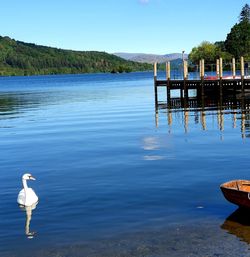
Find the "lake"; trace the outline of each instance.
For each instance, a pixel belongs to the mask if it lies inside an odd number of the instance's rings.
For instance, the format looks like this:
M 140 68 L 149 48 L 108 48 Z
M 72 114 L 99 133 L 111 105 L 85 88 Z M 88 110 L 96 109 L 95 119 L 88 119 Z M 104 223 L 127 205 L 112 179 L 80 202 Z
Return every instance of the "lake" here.
M 241 222 L 243 216 L 237 212 L 237 207 L 227 202 L 220 191 L 219 184 L 232 179 L 250 179 L 250 112 L 247 98 L 232 105 L 230 100 L 224 99 L 220 105 L 215 101 L 207 101 L 202 108 L 193 104 L 184 108 L 180 105 L 169 108 L 164 102 L 166 98 L 165 89 L 160 92 L 160 105 L 155 110 L 153 82 L 153 74 L 148 72 L 125 74 L 101 74 L 13 77 L 0 77 L 0 184 L 0 256 L 152 256 L 249 256 L 250 224 Z M 29 181 L 28 185 L 34 189 L 39 197 L 39 203 L 32 209 L 20 208 L 16 201 L 18 193 L 22 188 L 21 176 L 27 172 L 32 173 L 37 181 Z

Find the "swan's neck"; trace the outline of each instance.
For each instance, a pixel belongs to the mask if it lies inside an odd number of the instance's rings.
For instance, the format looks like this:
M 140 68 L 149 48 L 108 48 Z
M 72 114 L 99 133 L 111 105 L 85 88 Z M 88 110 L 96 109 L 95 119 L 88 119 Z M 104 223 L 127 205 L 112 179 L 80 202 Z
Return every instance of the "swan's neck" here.
M 27 181 L 28 180 L 23 179 L 22 181 L 24 190 L 26 191 L 27 188 L 28 190 Z

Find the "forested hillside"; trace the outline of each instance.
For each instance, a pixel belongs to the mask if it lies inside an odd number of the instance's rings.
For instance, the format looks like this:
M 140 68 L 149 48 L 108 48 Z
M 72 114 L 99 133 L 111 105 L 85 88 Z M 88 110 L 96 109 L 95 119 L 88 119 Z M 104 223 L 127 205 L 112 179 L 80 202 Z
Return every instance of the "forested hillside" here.
M 72 74 L 81 73 L 104 72 L 125 72 L 149 70 L 152 69 L 152 65 L 130 61 L 127 61 L 119 57 L 104 52 L 88 51 L 79 51 L 65 50 L 16 41 L 7 37 L 0 37 L 0 75 L 25 75 L 48 74 Z

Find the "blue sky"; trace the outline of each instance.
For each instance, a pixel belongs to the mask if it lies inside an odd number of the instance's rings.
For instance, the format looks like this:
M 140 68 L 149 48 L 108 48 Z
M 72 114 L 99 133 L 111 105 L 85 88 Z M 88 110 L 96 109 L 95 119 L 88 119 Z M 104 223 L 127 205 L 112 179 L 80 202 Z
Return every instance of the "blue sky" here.
M 1 11 L 0 20 L 1 28 L 0 35 L 8 36 L 17 40 L 66 49 L 103 51 L 111 53 L 118 52 L 145 53 L 164 54 L 184 51 L 189 53 L 193 47 L 205 40 L 212 42 L 224 40 L 232 27 L 238 21 L 238 17 L 242 8 L 250 0 L 174 0 L 170 1 L 166 0 L 43 0 L 39 1 L 29 0 L 10 0 L 1 2 Z

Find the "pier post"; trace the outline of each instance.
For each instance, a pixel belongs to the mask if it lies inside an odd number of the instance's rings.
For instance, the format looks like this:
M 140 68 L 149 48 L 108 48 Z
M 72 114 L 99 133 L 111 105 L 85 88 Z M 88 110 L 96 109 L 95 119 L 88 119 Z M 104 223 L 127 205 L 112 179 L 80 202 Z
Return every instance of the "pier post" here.
M 188 79 L 188 65 L 187 60 L 184 60 L 184 79 Z
M 200 60 L 199 63 L 199 70 L 200 80 L 202 76 L 201 74 L 202 60 Z
M 244 58 L 243 55 L 240 59 L 241 65 L 241 76 L 243 80 L 244 78 L 245 73 L 244 70 Z
M 203 100 L 204 96 L 204 82 L 205 68 L 204 59 L 200 60 L 200 71 L 201 87 L 201 97 Z
M 170 102 L 171 95 L 170 92 L 170 81 L 171 77 L 170 73 L 171 73 L 170 63 L 169 60 L 166 64 L 166 71 L 167 87 L 167 101 Z
M 167 80 L 171 78 L 171 77 L 170 70 L 171 72 L 170 68 L 170 64 L 169 60 L 166 64 L 166 78 Z
M 219 58 L 219 76 L 221 80 L 223 76 L 223 62 L 222 58 Z
M 217 59 L 216 62 L 216 74 L 218 80 L 220 76 L 220 68 L 219 59 Z
M 232 58 L 232 74 L 233 72 L 232 76 L 233 74 L 233 79 L 235 79 L 236 73 L 235 60 L 235 58 Z
M 232 71 L 233 79 L 235 79 L 236 75 L 236 69 L 235 58 L 232 58 Z M 237 84 L 234 80 L 233 83 L 234 96 L 235 94 L 236 96 L 236 90 Z
M 188 78 L 188 67 L 187 60 L 184 60 L 183 63 L 183 67 L 184 71 L 183 69 L 184 79 L 184 98 L 188 98 L 188 90 L 186 81 Z
M 223 85 L 222 84 L 223 70 L 223 62 L 222 58 L 219 58 L 219 76 L 220 80 L 219 87 L 219 93 L 221 99 L 222 97 L 222 89 Z
M 205 71 L 205 67 L 204 69 L 205 65 L 204 60 L 203 58 L 200 62 L 201 66 L 200 68 L 200 72 L 201 80 L 203 78 L 204 80 Z
M 155 106 L 157 106 L 158 102 L 158 98 L 157 83 L 157 62 L 155 62 L 154 65 L 154 87 L 155 101 Z
M 242 93 L 244 93 L 244 74 L 245 76 L 244 67 L 244 58 L 242 55 L 240 59 L 241 67 L 241 85 Z

